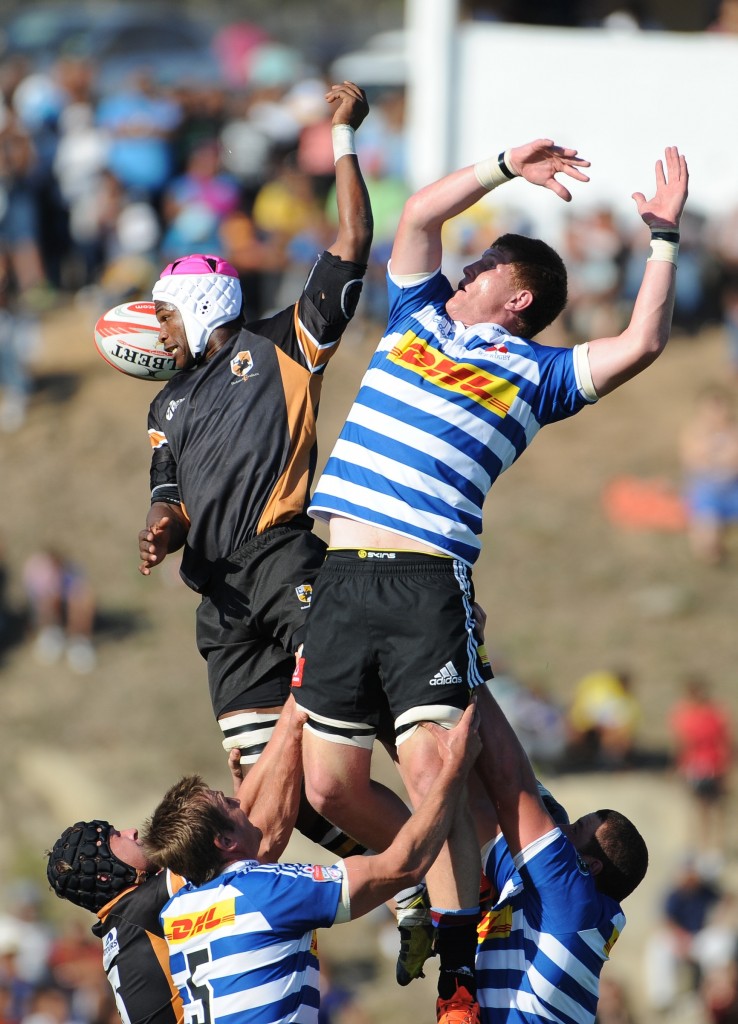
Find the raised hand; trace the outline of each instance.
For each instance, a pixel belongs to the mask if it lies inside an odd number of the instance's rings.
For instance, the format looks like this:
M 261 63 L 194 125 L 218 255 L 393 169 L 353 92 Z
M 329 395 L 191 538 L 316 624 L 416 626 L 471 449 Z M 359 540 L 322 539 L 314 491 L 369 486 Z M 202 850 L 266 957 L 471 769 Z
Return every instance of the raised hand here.
M 332 120 L 332 125 L 346 124 L 355 129 L 359 127 L 369 112 L 369 106 L 364 91 L 352 82 L 346 81 L 340 84 L 333 85 L 326 95 L 327 103 L 337 104 Z
M 463 774 L 468 772 L 481 751 L 482 745 L 478 734 L 479 724 L 476 702 L 472 700 L 459 721 L 452 729 L 446 729 L 436 723 L 428 722 L 421 723 L 422 727 L 431 732 L 436 739 L 440 759 Z
M 228 752 L 228 766 L 232 781 L 233 796 L 238 797 L 240 788 L 245 776 L 241 762 L 241 748 L 235 747 Z
M 511 170 L 531 183 L 550 189 L 565 201 L 570 202 L 572 197 L 568 189 L 555 178 L 556 173 L 563 173 L 579 181 L 588 182 L 590 178 L 579 169 L 589 167 L 591 163 L 577 156 L 577 150 L 558 146 L 551 139 L 538 139 L 522 146 L 512 148 L 507 155 Z
M 656 193 L 650 201 L 641 193 L 634 193 L 632 197 L 636 203 L 638 214 L 651 229 L 660 227 L 674 229 L 678 227 L 681 215 L 687 198 L 689 174 L 685 157 L 681 155 L 676 147 L 667 147 L 665 151 L 666 172 L 662 160 L 658 160 L 655 165 L 656 181 Z

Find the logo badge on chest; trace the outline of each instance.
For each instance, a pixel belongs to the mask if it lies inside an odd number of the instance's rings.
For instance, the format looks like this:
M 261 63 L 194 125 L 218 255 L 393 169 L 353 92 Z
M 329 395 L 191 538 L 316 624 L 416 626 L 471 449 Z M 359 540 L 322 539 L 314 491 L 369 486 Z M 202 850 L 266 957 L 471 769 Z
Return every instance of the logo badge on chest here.
M 244 350 L 238 352 L 235 357 L 231 359 L 230 364 L 231 372 L 239 379 L 243 381 L 247 380 L 251 374 L 254 364 L 250 351 Z

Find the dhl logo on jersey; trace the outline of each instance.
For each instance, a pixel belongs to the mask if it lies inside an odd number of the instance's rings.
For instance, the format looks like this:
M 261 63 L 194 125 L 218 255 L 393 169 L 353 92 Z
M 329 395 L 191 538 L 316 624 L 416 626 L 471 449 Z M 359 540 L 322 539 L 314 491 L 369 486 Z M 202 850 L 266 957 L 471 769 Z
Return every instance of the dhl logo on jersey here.
M 194 915 L 171 917 L 164 917 L 164 930 L 167 941 L 173 944 L 185 942 L 200 935 L 209 933 L 221 927 L 232 923 L 235 919 L 235 899 L 231 898 L 215 904 L 206 911 Z
M 501 939 L 506 938 L 511 934 L 513 913 L 510 905 L 495 911 L 489 911 L 483 915 L 477 927 L 478 941 L 483 942 L 488 939 Z
M 317 930 L 314 930 L 312 933 L 310 949 L 311 954 L 317 957 L 318 955 L 318 941 Z
M 472 399 L 502 418 L 506 416 L 519 391 L 519 387 L 496 375 L 469 363 L 454 361 L 432 347 L 428 341 L 420 338 L 412 332 L 407 332 L 388 356 L 395 363 L 411 369 L 440 387 Z

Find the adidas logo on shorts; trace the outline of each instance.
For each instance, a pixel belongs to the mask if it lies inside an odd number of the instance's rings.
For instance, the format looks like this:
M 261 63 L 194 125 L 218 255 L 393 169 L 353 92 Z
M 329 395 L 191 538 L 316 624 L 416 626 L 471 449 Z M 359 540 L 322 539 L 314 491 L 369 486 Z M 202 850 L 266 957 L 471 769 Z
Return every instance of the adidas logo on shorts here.
M 429 682 L 431 686 L 454 685 L 459 685 L 463 683 L 462 677 L 458 672 L 452 661 L 448 661 L 433 677 Z

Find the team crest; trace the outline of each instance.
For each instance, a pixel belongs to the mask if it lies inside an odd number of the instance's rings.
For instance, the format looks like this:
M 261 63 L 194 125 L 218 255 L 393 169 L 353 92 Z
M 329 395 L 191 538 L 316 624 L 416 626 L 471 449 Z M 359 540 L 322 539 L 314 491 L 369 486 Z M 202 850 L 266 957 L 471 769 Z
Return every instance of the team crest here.
M 253 361 L 250 351 L 244 350 L 239 352 L 230 362 L 231 372 L 238 378 L 245 381 L 250 375 L 253 368 Z
M 311 584 L 304 584 L 295 588 L 295 592 L 298 599 L 301 603 L 309 606 L 311 602 L 313 588 Z

